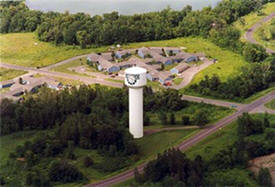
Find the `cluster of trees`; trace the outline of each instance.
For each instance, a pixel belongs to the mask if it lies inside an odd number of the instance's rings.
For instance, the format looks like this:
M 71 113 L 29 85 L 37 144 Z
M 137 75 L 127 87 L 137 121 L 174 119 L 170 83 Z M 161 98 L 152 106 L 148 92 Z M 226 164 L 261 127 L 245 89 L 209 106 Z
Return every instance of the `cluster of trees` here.
M 274 81 L 275 68 L 274 70 L 275 60 L 273 59 L 270 66 L 270 63 L 258 64 L 260 63 L 253 64 L 248 67 L 244 67 L 241 74 L 237 76 L 228 79 L 227 82 L 222 82 L 218 76 L 214 75 L 210 78 L 207 76 L 197 84 L 191 85 L 189 89 L 192 92 L 197 92 L 203 95 L 213 96 L 218 98 L 227 99 L 233 99 L 238 100 L 246 98 L 259 91 L 266 89 L 270 85 L 268 84 Z
M 174 125 L 178 124 L 183 125 L 191 125 L 189 124 L 197 125 L 201 127 L 205 126 L 209 121 L 209 115 L 208 117 L 209 112 L 207 110 L 201 109 L 195 112 L 193 116 L 183 115 L 181 116 L 181 120 L 179 123 L 176 119 L 176 117 L 174 113 L 168 113 L 161 111 L 158 114 L 158 118 L 161 123 L 162 124 L 167 125 L 165 124 Z M 148 122 L 144 124 L 149 124 Z M 203 105 L 203 103 L 200 104 Z
M 138 153 L 138 149 L 136 145 L 133 141 L 131 136 L 126 128 L 122 127 L 118 127 L 110 125 L 101 125 L 95 124 L 93 120 L 87 116 L 78 113 L 68 116 L 67 118 L 58 130 L 57 135 L 58 139 L 64 144 L 70 141 L 72 141 L 75 145 L 80 147 L 84 149 L 101 149 L 105 153 L 112 157 L 117 156 L 122 156 L 136 154 Z
M 14 32 L 26 32 L 36 30 L 40 40 L 53 42 L 57 44 L 62 43 L 78 45 L 84 48 L 90 45 L 105 45 L 117 43 L 135 42 L 157 40 L 169 39 L 182 36 L 199 36 L 208 37 L 211 30 L 221 31 L 240 17 L 246 15 L 252 11 L 259 10 L 263 4 L 269 1 L 249 0 L 233 0 L 229 1 L 223 0 L 215 8 L 207 7 L 199 11 L 192 11 L 192 7 L 188 6 L 179 11 L 174 11 L 169 8 L 163 10 L 159 12 L 154 12 L 135 15 L 130 16 L 120 15 L 116 12 L 109 13 L 102 16 L 97 15 L 92 17 L 83 13 L 71 14 L 67 13 L 57 13 L 53 12 L 43 13 L 39 11 L 30 10 L 22 3 L 11 3 L 1 2 L 2 7 L 1 12 L 1 18 L 2 22 L 0 31 L 3 33 Z M 235 39 L 234 35 L 228 35 L 231 41 Z
M 162 181 L 162 186 L 199 186 L 202 184 L 203 174 L 204 176 L 205 165 L 201 157 L 197 156 L 193 161 L 187 158 L 184 153 L 177 149 L 172 148 L 166 151 L 162 154 L 158 155 L 157 159 L 149 162 L 144 169 L 144 173 L 140 174 L 136 169 L 135 172 L 135 180 L 140 184 L 147 182 L 157 182 Z
M 3 135 L 18 131 L 37 129 L 47 129 L 62 125 L 64 122 L 64 127 L 69 126 L 70 120 L 65 120 L 72 114 L 80 113 L 87 116 L 87 123 L 94 125 L 100 125 L 103 130 L 105 125 L 109 127 L 128 127 L 128 92 L 127 88 L 121 89 L 109 88 L 97 85 L 93 88 L 83 85 L 81 85 L 78 89 L 74 87 L 71 89 L 66 89 L 59 92 L 42 87 L 40 92 L 38 92 L 36 96 L 29 95 L 21 102 L 14 102 L 4 98 L 1 103 L 1 109 L 0 114 L 2 122 L 0 134 Z M 187 102 L 182 100 L 178 91 L 169 89 L 164 91 L 154 93 L 150 87 L 146 87 L 144 90 L 144 110 L 147 111 L 157 112 L 161 111 L 176 111 L 182 109 L 187 106 Z M 75 142 L 81 141 L 76 138 Z M 78 128 L 82 128 L 76 124 L 75 124 Z M 78 114 L 73 116 L 77 118 Z
M 216 186 L 214 185 L 223 186 L 245 186 L 245 182 L 240 178 L 235 176 L 234 172 L 234 168 L 246 168 L 249 160 L 261 156 L 275 152 L 274 143 L 275 145 L 275 128 L 274 124 L 271 124 L 266 113 L 263 120 L 256 119 L 244 112 L 243 116 L 239 117 L 237 121 L 238 128 L 237 129 L 237 139 L 235 143 L 220 151 L 215 155 L 214 155 L 207 161 L 203 161 L 199 154 L 193 161 L 185 157 L 183 153 L 178 150 L 172 149 L 165 152 L 161 155 L 158 155 L 157 159 L 152 161 L 147 164 L 142 175 L 135 169 L 135 179 L 138 184 L 158 183 L 162 186 Z M 267 169 L 261 169 L 258 178 L 259 184 L 265 186 L 271 186 L 271 179 L 270 174 Z M 264 139 L 256 138 L 259 134 L 263 135 Z

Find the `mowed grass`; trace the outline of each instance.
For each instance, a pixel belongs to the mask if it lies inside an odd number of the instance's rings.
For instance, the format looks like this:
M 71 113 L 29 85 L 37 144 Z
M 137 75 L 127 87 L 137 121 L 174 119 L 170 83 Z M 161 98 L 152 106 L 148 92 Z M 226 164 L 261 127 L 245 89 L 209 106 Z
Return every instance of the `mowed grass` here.
M 273 3 L 268 3 L 263 7 L 262 12 L 264 14 L 260 15 L 256 12 L 253 12 L 243 17 L 245 23 L 243 26 L 240 21 L 236 21 L 234 25 L 235 25 L 236 29 L 237 28 L 241 31 L 242 39 L 243 41 L 244 39 L 244 33 L 249 29 L 255 24 L 259 21 L 273 12 L 275 12 L 275 5 L 274 1 Z
M 66 45 L 56 46 L 54 44 L 46 42 L 42 42 L 37 39 L 34 33 L 11 33 L 9 34 L 0 34 L 1 50 L 0 49 L 1 62 L 6 63 L 24 66 L 37 67 L 43 67 L 49 65 L 54 64 L 60 61 L 76 56 L 93 52 L 102 52 L 108 49 L 105 47 L 86 49 L 80 49 L 79 47 Z
M 275 99 L 273 99 L 273 100 L 266 104 L 264 105 L 267 107 L 271 109 L 274 109 L 275 111 Z
M 175 78 L 173 81 L 173 82 L 175 85 L 179 85 L 183 80 L 183 78 Z
M 17 70 L 4 68 L 0 67 L 0 81 L 2 81 L 9 80 L 22 75 L 28 72 L 25 71 L 19 70 Z
M 55 71 L 69 74 L 81 76 L 86 76 L 95 78 L 94 77 L 96 76 L 89 75 L 85 73 L 80 73 L 73 70 L 70 70 L 70 68 L 75 68 L 79 66 L 89 67 L 86 64 L 86 60 L 83 58 L 79 58 L 81 59 L 77 59 L 72 61 L 58 66 L 51 69 L 53 71 Z M 92 69 L 91 67 L 90 69 Z
M 233 144 L 237 139 L 237 122 L 235 121 L 230 124 L 214 133 L 192 147 L 186 151 L 184 152 L 186 153 L 188 157 L 193 158 L 197 155 L 201 155 L 204 160 L 209 160 L 220 151 Z M 264 114 L 256 114 L 252 116 L 262 120 L 263 120 Z M 275 115 L 269 115 L 269 119 L 271 123 L 275 123 Z M 263 135 L 255 135 L 248 138 L 259 138 L 263 137 Z
M 205 39 L 198 37 L 195 38 L 191 37 L 187 37 L 185 38 L 180 38 L 168 40 L 144 42 L 128 44 L 123 46 L 125 48 L 136 48 L 145 46 L 146 47 L 183 47 L 187 47 L 186 52 L 192 53 L 196 53 L 203 52 L 209 59 L 214 58 L 218 60 L 218 62 L 208 67 L 197 74 L 192 81 L 191 84 L 196 83 L 203 79 L 205 75 L 211 76 L 216 74 L 220 77 L 222 81 L 226 81 L 230 77 L 240 74 L 240 68 L 249 64 L 249 63 L 245 61 L 244 57 L 231 51 L 221 48 L 217 46 L 211 42 Z
M 275 17 L 271 20 L 265 23 L 263 23 L 261 27 L 256 30 L 253 36 L 257 42 L 267 48 L 269 48 L 275 50 L 275 42 L 274 38 L 272 41 L 270 31 L 272 28 L 272 24 L 271 26 L 272 20 L 274 20 L 273 22 L 275 22 Z M 273 25 L 273 29 L 275 29 L 275 25 Z M 267 38 L 264 38 L 265 37 Z

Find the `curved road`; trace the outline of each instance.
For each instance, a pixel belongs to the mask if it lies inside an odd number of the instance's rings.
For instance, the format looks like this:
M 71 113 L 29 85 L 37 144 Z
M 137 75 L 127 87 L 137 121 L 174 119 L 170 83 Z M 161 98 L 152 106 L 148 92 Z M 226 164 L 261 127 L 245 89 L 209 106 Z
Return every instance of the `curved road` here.
M 197 134 L 193 136 L 176 147 L 181 150 L 185 150 L 189 148 L 220 129 L 221 128 L 229 124 L 235 120 L 241 115 L 245 112 L 250 112 L 264 103 L 268 102 L 273 99 L 275 98 L 275 91 L 272 92 L 262 97 L 250 104 L 246 105 L 239 110 L 233 114 L 219 121 L 212 126 L 204 129 Z M 128 179 L 134 176 L 134 170 L 132 169 L 107 179 L 101 181 L 97 183 L 87 185 L 87 186 L 92 187 L 104 187 L 113 185 L 119 183 Z M 146 165 L 146 162 L 136 168 L 140 171 L 141 173 Z
M 253 35 L 256 30 L 261 27 L 262 23 L 268 22 L 270 20 L 274 17 L 275 17 L 275 12 L 272 13 L 258 22 L 249 29 L 245 34 L 245 39 L 250 42 L 256 44 L 260 44 L 254 39 Z M 274 50 L 267 48 L 266 47 L 266 51 L 271 54 L 275 53 L 275 50 Z

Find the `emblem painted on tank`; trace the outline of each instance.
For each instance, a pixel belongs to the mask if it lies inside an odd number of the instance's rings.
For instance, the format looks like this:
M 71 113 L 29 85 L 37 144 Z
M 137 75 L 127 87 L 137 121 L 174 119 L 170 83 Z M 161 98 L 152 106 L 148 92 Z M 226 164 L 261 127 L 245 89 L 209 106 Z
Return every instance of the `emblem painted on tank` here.
M 126 74 L 126 79 L 129 85 L 133 85 L 136 84 L 137 80 L 139 80 L 140 79 L 140 75 L 138 73 L 137 75 L 131 74 Z

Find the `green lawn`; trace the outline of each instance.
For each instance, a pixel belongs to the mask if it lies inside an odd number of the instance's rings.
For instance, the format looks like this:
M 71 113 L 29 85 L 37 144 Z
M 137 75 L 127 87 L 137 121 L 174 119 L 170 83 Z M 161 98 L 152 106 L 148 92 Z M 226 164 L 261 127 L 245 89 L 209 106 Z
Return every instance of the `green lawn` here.
M 123 80 L 119 80 L 110 78 L 106 78 L 105 80 L 113 82 L 121 83 L 125 83 L 124 82 Z
M 271 36 L 270 31 L 271 29 L 275 29 L 275 19 L 274 17 L 273 19 L 263 24 L 262 25 L 259 29 L 256 30 L 253 36 L 257 42 L 264 46 L 264 47 L 269 48 L 275 50 L 275 39 L 272 39 Z M 273 23 L 274 21 L 274 24 L 271 23 Z
M 264 7 L 262 11 L 265 14 L 260 15 L 256 12 L 252 12 L 252 13 L 241 18 L 244 19 L 244 25 L 242 25 L 240 21 L 236 21 L 234 25 L 239 29 L 241 30 L 241 32 L 242 36 L 244 35 L 244 33 L 256 23 L 265 17 L 273 12 L 275 12 L 275 4 L 274 2 L 272 3 L 267 3 Z M 245 39 L 242 37 L 242 41 L 243 40 Z
M 0 67 L 0 81 L 2 81 L 9 80 L 22 75 L 28 72 L 25 71 L 19 70 L 17 70 L 4 68 Z
M 249 63 L 245 61 L 244 57 L 231 51 L 223 49 L 219 47 L 207 40 L 199 37 L 194 38 L 192 37 L 187 37 L 185 38 L 180 38 L 168 40 L 159 41 L 155 41 L 136 43 L 129 44 L 122 47 L 127 48 L 136 48 L 145 46 L 146 47 L 154 47 L 158 46 L 169 47 L 187 47 L 186 52 L 195 53 L 201 52 L 205 53 L 208 58 L 216 58 L 219 62 L 212 65 L 198 73 L 194 78 L 191 83 L 196 83 L 203 79 L 205 75 L 213 76 L 211 75 L 216 74 L 221 78 L 222 81 L 226 81 L 230 77 L 234 76 L 240 73 L 240 68 L 249 64 Z
M 177 63 L 172 63 L 174 64 L 166 65 L 164 68 L 165 71 L 169 71 L 178 65 Z
M 173 81 L 173 82 L 175 85 L 179 85 L 183 80 L 183 78 L 175 78 Z
M 275 111 L 275 99 L 273 99 L 273 100 L 266 104 L 264 105 L 267 107 L 271 109 L 274 109 Z
M 39 41 L 36 37 L 34 33 L 12 33 L 10 34 L 0 34 L 1 47 L 0 50 L 1 61 L 4 63 L 8 63 L 18 65 L 36 67 L 38 66 L 41 67 L 56 63 L 63 60 L 79 55 L 94 52 L 99 52 L 106 51 L 107 47 L 94 48 L 90 49 L 81 49 L 78 47 L 63 45 L 59 46 L 55 46 L 54 44 Z
M 91 67 L 89 67 L 86 63 L 86 59 L 82 58 L 79 59 L 75 60 L 74 60 L 70 62 L 63 64 L 53 68 L 51 69 L 54 71 L 70 74 L 75 75 L 82 76 L 86 76 L 90 77 L 95 78 L 95 76 L 84 73 L 75 72 L 75 71 L 69 69 L 72 68 L 80 66 L 83 66 L 88 70 L 91 72 L 93 72 L 96 70 Z

